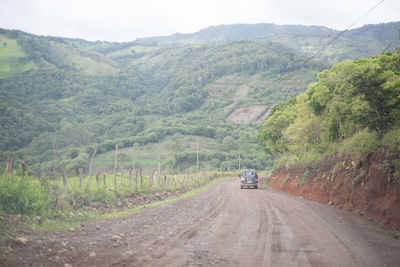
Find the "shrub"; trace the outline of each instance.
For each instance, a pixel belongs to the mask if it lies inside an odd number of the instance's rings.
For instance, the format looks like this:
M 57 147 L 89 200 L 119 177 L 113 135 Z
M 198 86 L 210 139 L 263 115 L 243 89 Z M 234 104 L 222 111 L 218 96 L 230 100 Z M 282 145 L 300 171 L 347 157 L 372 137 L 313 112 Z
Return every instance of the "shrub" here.
M 121 197 L 119 190 L 109 190 L 105 187 L 92 187 L 86 186 L 80 189 L 78 188 L 70 188 L 68 192 L 68 198 L 70 198 L 70 201 L 75 201 L 75 208 L 86 206 L 90 205 L 91 203 L 96 202 L 102 204 L 111 205 L 115 204 L 118 197 Z
M 395 180 L 399 183 L 400 183 L 400 158 L 398 158 L 394 160 L 393 159 L 394 171 L 393 175 Z
M 6 213 L 11 214 L 17 214 L 31 216 L 38 216 L 48 217 L 52 216 L 54 212 L 54 199 L 49 195 L 44 186 L 36 178 L 29 176 L 21 176 L 5 174 L 5 175 L 0 176 L 0 209 Z
M 400 151 L 400 129 L 398 128 L 396 129 L 394 129 L 385 134 L 382 141 L 383 145 L 390 149 L 391 151 L 395 152 Z
M 375 152 L 379 144 L 378 135 L 374 132 L 368 132 L 366 129 L 355 134 L 351 137 L 343 141 L 343 145 L 340 150 L 342 154 L 350 156 L 354 161 L 359 162 L 364 161 L 371 153 Z

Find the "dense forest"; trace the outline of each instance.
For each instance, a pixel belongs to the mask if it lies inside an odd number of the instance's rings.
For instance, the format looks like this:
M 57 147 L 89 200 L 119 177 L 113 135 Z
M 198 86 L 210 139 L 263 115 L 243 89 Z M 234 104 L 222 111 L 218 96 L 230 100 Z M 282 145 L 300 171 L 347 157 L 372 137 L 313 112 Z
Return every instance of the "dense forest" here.
M 259 137 L 263 144 L 264 151 L 274 154 L 279 154 L 276 162 L 276 166 L 292 167 L 298 165 L 315 168 L 331 156 L 338 156 L 345 159 L 350 159 L 360 166 L 367 163 L 368 157 L 377 152 L 386 153 L 388 167 L 392 169 L 394 177 L 400 182 L 400 162 L 399 158 L 400 144 L 400 50 L 396 53 L 388 52 L 370 59 L 349 60 L 336 64 L 331 69 L 318 73 L 318 83 L 311 83 L 306 92 L 284 103 L 278 105 L 273 108 L 272 113 L 265 122 Z
M 179 167 L 183 170 L 193 167 L 196 161 L 195 143 L 199 141 L 201 167 L 215 169 L 237 169 L 239 152 L 242 166 L 260 169 L 271 169 L 274 157 L 264 154 L 256 137 L 266 116 L 272 107 L 303 93 L 311 82 L 317 81 L 317 73 L 341 59 L 375 55 L 398 44 L 396 39 L 399 22 L 377 25 L 369 25 L 352 31 L 339 43 L 327 49 L 315 60 L 302 64 L 305 58 L 336 31 L 320 27 L 262 25 L 235 25 L 214 27 L 189 35 L 174 35 L 169 37 L 142 39 L 127 43 L 89 42 L 84 40 L 31 35 L 20 31 L 0 30 L 0 121 L 1 125 L 0 160 L 4 162 L 8 156 L 13 156 L 15 167 L 24 161 L 34 175 L 49 174 L 53 160 L 58 174 L 65 170 L 73 175 L 80 168 L 88 169 L 90 157 L 96 146 L 98 155 L 94 165 L 100 171 L 113 165 L 112 154 L 116 144 L 120 146 L 120 163 L 122 168 L 128 168 L 133 161 L 145 168 L 154 168 L 159 155 L 163 168 Z M 362 117 L 363 111 L 374 112 L 367 99 L 357 96 L 362 93 L 355 90 L 353 101 L 360 101 L 358 129 L 349 131 L 349 122 L 356 123 L 354 118 L 345 121 L 329 118 L 329 125 L 320 124 L 330 129 L 329 135 L 313 141 L 313 149 L 321 154 L 329 142 L 337 142 L 357 132 L 360 127 L 370 127 L 377 133 L 361 131 L 361 135 L 387 136 L 390 132 L 381 125 L 396 125 L 395 116 L 382 107 L 382 116 L 374 122 Z M 273 116 L 263 125 L 268 125 L 281 112 L 311 112 L 312 116 L 332 115 L 327 101 L 333 98 L 334 92 L 330 71 L 325 71 L 318 76 L 319 83 L 311 85 L 307 94 L 273 108 Z M 345 71 L 366 64 L 372 64 L 376 73 L 381 65 L 390 61 L 393 66 L 382 67 L 382 83 L 386 89 L 395 77 L 396 54 L 387 53 L 371 60 L 364 59 L 351 63 L 347 61 L 333 67 Z M 268 134 L 263 126 L 263 147 L 272 152 L 286 152 L 302 144 L 282 142 L 282 147 L 268 147 Z M 295 109 L 302 98 L 308 103 L 309 109 Z M 297 119 L 289 116 L 284 123 L 287 127 Z M 281 137 L 287 129 L 277 125 Z M 354 85 L 362 79 L 354 76 Z M 367 41 L 367 46 L 358 45 Z M 360 75 L 369 75 L 360 70 Z M 333 95 L 324 95 L 327 90 Z

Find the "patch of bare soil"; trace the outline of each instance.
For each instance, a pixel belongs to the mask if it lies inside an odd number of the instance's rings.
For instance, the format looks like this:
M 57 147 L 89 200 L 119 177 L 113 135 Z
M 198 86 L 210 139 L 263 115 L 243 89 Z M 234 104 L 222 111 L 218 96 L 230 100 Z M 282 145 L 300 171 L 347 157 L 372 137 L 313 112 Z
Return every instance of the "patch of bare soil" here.
M 237 123 L 250 123 L 266 108 L 263 104 L 258 106 L 240 107 L 234 110 L 226 119 Z
M 248 92 L 250 88 L 250 86 L 246 84 L 242 84 L 244 85 L 239 86 L 235 93 L 234 100 L 235 101 L 237 101 L 247 96 Z
M 50 232 L 46 233 L 32 233 L 27 236 L 26 244 L 10 244 L 10 251 L 2 256 L 1 265 L 6 266 L 190 266 L 397 266 L 400 261 L 400 240 L 391 237 L 392 232 L 382 225 L 378 225 L 346 211 L 291 196 L 268 188 L 252 189 L 240 189 L 238 177 L 225 179 L 221 182 L 196 195 L 158 206 L 146 208 L 139 212 L 122 218 L 91 223 L 65 233 Z
M 272 110 L 272 108 L 277 104 L 272 104 L 274 105 L 271 105 L 265 113 L 256 121 L 254 122 L 257 124 L 263 124 L 266 119 L 270 114 Z
M 388 225 L 400 232 L 400 185 L 392 177 L 390 168 L 385 168 L 385 158 L 381 155 L 377 154 L 369 158 L 368 163 L 363 165 L 350 160 L 341 160 L 337 158 L 331 158 L 322 166 L 317 170 L 307 170 L 304 168 L 278 169 L 273 172 L 270 179 L 269 184 L 272 188 L 311 200 L 339 207 L 341 209 L 345 209 L 370 219 Z M 304 179 L 304 175 L 307 175 L 305 184 Z

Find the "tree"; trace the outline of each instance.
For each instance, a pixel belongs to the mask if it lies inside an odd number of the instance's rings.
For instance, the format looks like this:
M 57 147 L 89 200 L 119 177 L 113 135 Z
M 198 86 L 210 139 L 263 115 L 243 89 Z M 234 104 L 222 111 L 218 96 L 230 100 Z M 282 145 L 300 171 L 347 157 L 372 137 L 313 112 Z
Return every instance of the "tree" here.
M 291 123 L 296 119 L 297 115 L 295 108 L 296 102 L 296 98 L 293 98 L 285 103 L 277 105 L 273 108 L 270 116 L 266 120 L 263 125 L 262 129 L 258 136 L 259 139 L 262 143 L 263 148 L 267 153 L 272 154 L 283 152 L 287 151 L 287 146 L 286 142 L 282 138 L 284 132 Z
M 226 136 L 223 140 L 221 146 L 221 147 L 223 151 L 227 151 L 234 150 L 236 148 L 235 143 L 235 139 L 231 136 Z
M 381 135 L 388 129 L 392 127 L 397 118 L 393 117 L 393 111 L 400 109 L 400 77 L 395 74 L 393 70 L 387 69 L 386 64 L 379 64 L 379 58 L 372 61 L 359 61 L 357 71 L 352 74 L 350 78 L 351 83 L 354 87 L 353 94 L 354 97 L 359 97 L 367 102 L 369 107 L 363 107 L 362 112 L 367 112 L 368 116 L 357 116 L 357 111 L 354 117 L 364 126 L 376 131 Z
M 221 144 L 222 142 L 222 140 L 228 135 L 228 131 L 225 128 L 219 127 L 218 126 L 215 132 L 215 137 Z

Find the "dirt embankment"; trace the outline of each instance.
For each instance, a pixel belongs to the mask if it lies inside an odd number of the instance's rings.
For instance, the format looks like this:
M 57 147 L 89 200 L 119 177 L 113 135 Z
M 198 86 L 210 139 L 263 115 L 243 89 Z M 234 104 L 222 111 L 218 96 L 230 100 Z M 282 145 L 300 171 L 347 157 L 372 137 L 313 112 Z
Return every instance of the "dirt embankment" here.
M 400 185 L 393 177 L 393 171 L 388 159 L 381 154 L 375 154 L 369 158 L 367 163 L 362 164 L 349 160 L 345 160 L 333 157 L 328 160 L 316 170 L 299 167 L 287 169 L 285 168 L 277 168 L 272 174 L 269 182 L 269 186 L 275 189 L 282 191 L 311 200 L 339 207 L 339 208 L 348 210 L 362 216 L 366 216 L 372 220 L 386 224 L 400 232 Z

